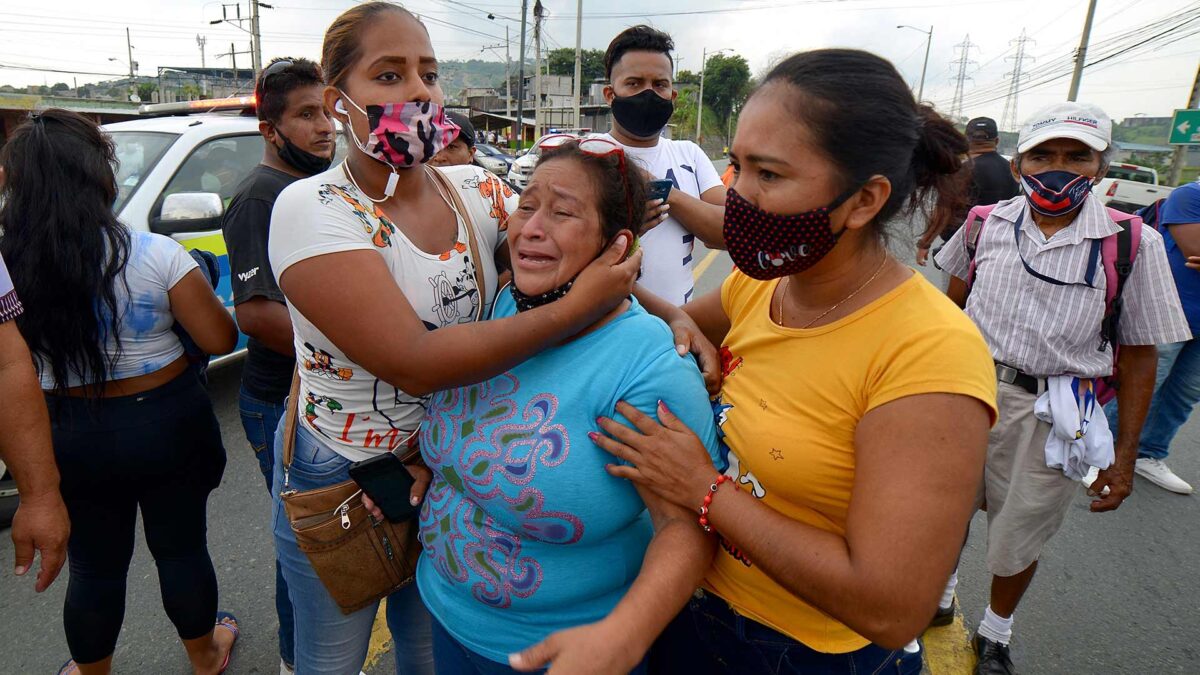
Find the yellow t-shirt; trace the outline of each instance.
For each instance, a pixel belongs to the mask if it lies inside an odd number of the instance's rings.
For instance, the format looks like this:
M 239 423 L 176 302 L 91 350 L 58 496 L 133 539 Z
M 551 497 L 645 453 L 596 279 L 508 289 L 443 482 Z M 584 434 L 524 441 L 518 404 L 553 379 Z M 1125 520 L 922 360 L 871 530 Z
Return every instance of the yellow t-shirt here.
M 721 351 L 725 376 L 715 409 L 730 465 L 726 473 L 768 506 L 790 518 L 844 536 L 855 471 L 855 428 L 869 410 L 903 397 L 928 393 L 952 393 L 975 397 L 990 407 L 995 420 L 996 386 L 993 361 L 977 328 L 957 306 L 917 274 L 868 306 L 836 322 L 813 329 L 782 328 L 769 319 L 769 304 L 778 282 L 759 282 L 735 270 L 722 285 L 722 305 L 732 325 Z M 864 647 L 869 641 L 785 589 L 723 541 L 704 584 L 743 614 L 824 653 L 844 653 Z

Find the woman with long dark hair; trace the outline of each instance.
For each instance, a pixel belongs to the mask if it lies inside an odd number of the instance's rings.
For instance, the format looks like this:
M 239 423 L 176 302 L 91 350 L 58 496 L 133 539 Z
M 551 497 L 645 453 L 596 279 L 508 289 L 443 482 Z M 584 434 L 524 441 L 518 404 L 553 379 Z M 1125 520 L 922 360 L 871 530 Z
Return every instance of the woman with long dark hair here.
M 206 541 L 207 495 L 218 485 L 226 462 L 218 425 L 209 399 L 172 328 L 177 321 L 203 350 L 213 355 L 231 352 L 236 342 L 236 326 L 187 252 L 169 237 L 127 230 L 111 212 L 116 193 L 114 145 L 93 122 L 69 110 L 49 109 L 17 128 L 0 155 L 4 181 L 0 199 L 0 248 L 27 311 L 16 321 L 33 355 L 49 407 L 62 492 L 72 524 L 68 548 L 70 576 L 64 609 L 64 625 L 71 656 L 61 673 L 108 674 L 123 618 L 128 566 L 132 556 L 137 512 L 141 510 L 147 543 L 157 564 L 164 608 L 175 625 L 196 674 L 220 673 L 225 669 L 238 630 L 234 617 L 216 611 L 217 585 Z

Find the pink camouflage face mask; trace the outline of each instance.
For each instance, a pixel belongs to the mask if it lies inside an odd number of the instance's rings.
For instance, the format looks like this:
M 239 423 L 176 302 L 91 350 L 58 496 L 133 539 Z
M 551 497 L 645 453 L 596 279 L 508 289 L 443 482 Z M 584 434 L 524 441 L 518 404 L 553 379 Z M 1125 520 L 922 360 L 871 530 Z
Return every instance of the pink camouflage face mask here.
M 413 101 L 380 105 L 368 105 L 365 110 L 342 92 L 342 98 L 367 118 L 368 125 L 371 130 L 365 142 L 361 142 L 351 129 L 349 135 L 361 152 L 396 169 L 407 169 L 425 163 L 454 140 L 460 131 L 459 127 L 447 118 L 441 105 L 428 101 Z

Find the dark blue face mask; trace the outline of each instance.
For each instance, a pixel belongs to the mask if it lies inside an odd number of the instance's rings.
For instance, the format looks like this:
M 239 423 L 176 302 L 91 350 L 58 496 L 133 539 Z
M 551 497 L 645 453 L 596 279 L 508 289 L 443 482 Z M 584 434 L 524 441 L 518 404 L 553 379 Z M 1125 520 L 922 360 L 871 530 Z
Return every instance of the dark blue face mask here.
M 1022 184 L 1031 209 L 1040 214 L 1053 217 L 1067 214 L 1079 208 L 1091 192 L 1092 185 L 1091 178 L 1067 171 L 1047 171 L 1038 174 L 1030 175 L 1022 175 Z

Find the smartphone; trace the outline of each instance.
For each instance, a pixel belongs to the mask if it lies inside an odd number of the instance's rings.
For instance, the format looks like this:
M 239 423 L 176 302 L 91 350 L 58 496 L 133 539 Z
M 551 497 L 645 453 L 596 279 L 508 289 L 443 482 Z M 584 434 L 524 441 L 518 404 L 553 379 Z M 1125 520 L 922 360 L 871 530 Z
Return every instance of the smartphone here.
M 395 523 L 407 520 L 418 514 L 420 506 L 412 506 L 409 500 L 414 479 L 395 454 L 388 452 L 376 457 L 351 464 L 348 470 L 350 476 L 377 505 L 389 521 Z
M 659 199 L 666 200 L 674 186 L 673 181 L 666 179 L 649 181 L 649 187 L 648 200 L 657 200 Z

